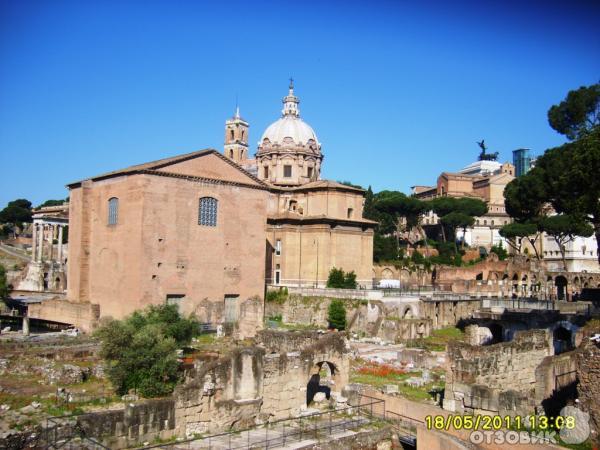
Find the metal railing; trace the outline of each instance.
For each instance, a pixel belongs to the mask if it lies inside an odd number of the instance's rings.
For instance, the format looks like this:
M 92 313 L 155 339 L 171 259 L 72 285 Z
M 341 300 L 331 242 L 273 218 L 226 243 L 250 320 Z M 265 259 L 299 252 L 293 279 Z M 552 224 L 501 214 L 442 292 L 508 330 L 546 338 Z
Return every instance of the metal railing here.
M 568 313 L 584 313 L 589 315 L 591 312 L 591 304 L 588 302 L 570 302 L 541 299 L 533 299 L 525 297 L 518 297 L 516 298 L 497 298 L 499 299 L 487 298 L 481 299 L 481 308 L 494 308 L 517 309 L 528 309 L 541 310 L 558 311 Z
M 381 417 L 377 410 L 382 410 L 385 418 L 385 400 L 369 397 L 368 401 L 363 403 L 361 398 L 358 405 L 351 405 L 347 407 L 334 409 L 297 418 L 285 419 L 267 423 L 262 427 L 256 427 L 205 436 L 169 443 L 158 444 L 153 446 L 147 446 L 143 448 L 178 450 L 203 448 L 210 449 L 215 448 L 231 450 L 239 449 L 262 448 L 266 449 L 278 447 L 305 440 L 313 440 L 320 441 L 329 437 L 336 433 L 355 429 L 368 424 L 375 418 Z M 366 417 L 358 415 L 349 415 L 353 407 L 362 412 Z

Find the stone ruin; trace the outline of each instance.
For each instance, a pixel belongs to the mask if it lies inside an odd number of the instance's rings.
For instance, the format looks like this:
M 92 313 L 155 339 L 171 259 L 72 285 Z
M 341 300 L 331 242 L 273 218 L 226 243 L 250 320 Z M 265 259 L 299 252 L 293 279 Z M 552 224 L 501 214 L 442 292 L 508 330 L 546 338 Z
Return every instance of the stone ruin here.
M 550 330 L 538 330 L 517 331 L 512 341 L 485 346 L 473 345 L 462 342 L 450 342 L 448 346 L 445 396 L 443 402 L 444 409 L 461 414 L 473 414 L 528 415 L 532 413 L 551 412 L 557 413 L 567 400 L 574 397 L 573 389 L 576 382 L 576 367 L 575 352 L 570 352 L 555 356 L 552 334 Z
M 257 346 L 239 348 L 218 360 L 200 365 L 191 372 L 186 380 L 174 393 L 175 403 L 176 434 L 189 436 L 200 433 L 213 433 L 238 427 L 247 427 L 274 420 L 299 416 L 306 407 L 306 388 L 311 375 L 319 372 L 325 362 L 332 374 L 329 383 L 335 397 L 341 398 L 341 391 L 348 382 L 350 350 L 342 333 L 331 333 L 324 335 L 314 332 L 283 332 L 264 330 L 257 335 Z
M 327 368 L 331 376 L 321 379 L 321 385 L 327 384 L 332 392 L 330 406 L 343 407 L 346 401 L 340 394 L 348 383 L 351 351 L 344 333 L 288 332 L 265 330 L 259 333 L 254 341 L 237 347 L 232 352 L 216 359 L 197 360 L 194 368 L 187 371 L 185 379 L 169 398 L 129 402 L 123 408 L 104 410 L 49 422 L 52 432 L 44 433 L 41 429 L 33 433 L 0 438 L 0 448 L 18 448 L 50 445 L 43 440 L 50 435 L 55 441 L 68 440 L 84 429 L 84 435 L 93 438 L 114 449 L 127 448 L 157 439 L 192 438 L 200 434 L 211 434 L 256 426 L 276 420 L 303 416 L 307 413 L 306 396 L 307 385 L 311 376 Z

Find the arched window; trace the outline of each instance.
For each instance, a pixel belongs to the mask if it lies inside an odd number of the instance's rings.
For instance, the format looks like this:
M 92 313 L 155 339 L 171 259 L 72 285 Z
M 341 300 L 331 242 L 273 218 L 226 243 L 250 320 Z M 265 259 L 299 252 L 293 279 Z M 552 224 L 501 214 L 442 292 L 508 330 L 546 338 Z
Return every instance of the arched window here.
M 234 130 L 230 130 L 230 139 L 233 140 L 234 140 Z
M 210 197 L 202 197 L 199 201 L 199 215 L 198 224 L 205 226 L 213 226 L 213 227 L 217 225 L 217 216 L 218 200 L 214 198 Z
M 118 222 L 118 209 L 119 199 L 115 197 L 108 199 L 108 225 L 116 225 Z

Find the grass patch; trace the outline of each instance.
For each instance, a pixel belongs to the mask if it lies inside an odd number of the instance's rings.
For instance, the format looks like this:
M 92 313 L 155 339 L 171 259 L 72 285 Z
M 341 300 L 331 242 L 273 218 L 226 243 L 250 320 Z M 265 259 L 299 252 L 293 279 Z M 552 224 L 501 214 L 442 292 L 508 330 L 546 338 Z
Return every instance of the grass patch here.
M 448 342 L 455 340 L 462 341 L 464 338 L 464 332 L 458 328 L 454 327 L 448 327 L 436 330 L 433 330 L 430 336 L 426 338 L 410 340 L 406 342 L 406 347 L 425 349 L 431 351 L 444 351 Z

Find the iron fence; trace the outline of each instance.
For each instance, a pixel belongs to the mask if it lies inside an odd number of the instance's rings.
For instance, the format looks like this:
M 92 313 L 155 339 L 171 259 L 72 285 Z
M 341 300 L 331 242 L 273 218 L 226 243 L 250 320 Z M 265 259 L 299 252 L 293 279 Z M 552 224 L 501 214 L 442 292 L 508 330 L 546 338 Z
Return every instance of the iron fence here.
M 376 417 L 382 417 L 377 411 L 382 411 L 385 418 L 385 400 L 371 398 L 365 402 L 361 400 L 355 405 L 312 414 L 302 417 L 269 422 L 262 427 L 249 428 L 205 436 L 169 443 L 165 443 L 143 447 L 147 449 L 184 450 L 193 449 L 225 449 L 229 450 L 259 448 L 269 449 L 307 440 L 314 440 L 319 441 L 330 436 L 334 433 L 355 429 L 368 424 Z M 353 409 L 363 413 L 368 417 L 353 414 Z

